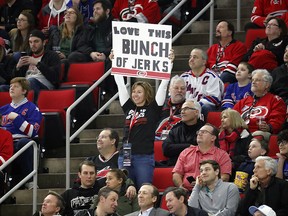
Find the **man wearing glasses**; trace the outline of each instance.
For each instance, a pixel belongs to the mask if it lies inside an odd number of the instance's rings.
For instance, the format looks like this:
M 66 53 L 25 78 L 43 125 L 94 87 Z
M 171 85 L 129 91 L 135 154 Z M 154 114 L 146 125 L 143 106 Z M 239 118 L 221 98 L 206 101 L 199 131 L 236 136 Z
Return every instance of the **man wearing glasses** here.
M 169 158 L 167 162 L 167 166 L 174 166 L 177 160 L 180 153 L 185 149 L 192 145 L 197 145 L 196 140 L 196 133 L 205 123 L 200 119 L 201 115 L 201 106 L 198 102 L 190 101 L 185 102 L 180 109 L 181 121 L 172 128 L 169 133 L 167 138 L 164 141 L 162 146 L 164 155 Z
M 191 191 L 195 184 L 196 177 L 200 175 L 199 166 L 200 162 L 204 160 L 214 160 L 220 165 L 221 175 L 221 179 L 228 182 L 231 174 L 232 165 L 231 160 L 226 152 L 217 147 L 218 143 L 217 137 L 219 132 L 217 128 L 210 124 L 205 124 L 197 133 L 197 142 L 198 146 L 191 146 L 182 151 L 173 170 L 173 181 L 176 186 L 185 188 L 190 191 Z

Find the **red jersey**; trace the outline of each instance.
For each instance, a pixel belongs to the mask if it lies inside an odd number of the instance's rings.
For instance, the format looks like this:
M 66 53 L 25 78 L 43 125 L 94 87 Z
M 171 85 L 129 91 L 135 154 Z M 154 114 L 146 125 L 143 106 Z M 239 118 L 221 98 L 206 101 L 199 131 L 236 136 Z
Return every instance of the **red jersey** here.
M 132 3 L 128 3 L 131 1 L 125 0 L 116 0 L 114 6 L 112 10 L 112 14 L 113 18 L 118 19 L 116 20 L 126 21 L 132 18 L 136 18 L 138 22 L 144 23 L 148 23 L 157 24 L 161 20 L 161 16 L 160 9 L 157 2 L 151 2 L 148 0 L 136 0 Z
M 238 65 L 241 61 L 244 55 L 246 54 L 247 50 L 245 46 L 242 42 L 233 39 L 229 44 L 224 47 L 221 46 L 220 43 L 212 45 L 207 51 L 208 59 L 207 63 L 209 68 L 217 72 L 217 71 L 221 73 L 225 71 L 234 74 L 236 73 Z
M 251 18 L 251 22 L 254 23 L 259 26 L 264 28 L 265 27 L 264 22 L 267 16 L 270 15 L 274 17 L 278 17 L 282 15 L 286 12 L 288 11 L 288 0 L 255 0 L 254 2 L 254 6 L 252 10 Z

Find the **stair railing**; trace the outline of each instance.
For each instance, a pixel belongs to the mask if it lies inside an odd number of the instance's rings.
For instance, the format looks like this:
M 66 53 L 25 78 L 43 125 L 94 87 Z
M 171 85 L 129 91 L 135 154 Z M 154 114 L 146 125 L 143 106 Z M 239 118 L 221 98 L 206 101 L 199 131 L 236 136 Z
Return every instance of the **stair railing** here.
M 108 76 L 111 74 L 111 69 L 110 69 L 98 80 L 88 89 L 69 107 L 66 112 L 66 189 L 70 188 L 70 145 L 71 141 L 79 135 L 82 130 L 83 130 L 98 116 L 118 97 L 119 93 L 117 93 L 108 101 L 91 117 L 75 132 L 71 135 L 70 131 L 71 113 L 72 109 L 76 106 L 91 92 Z M 173 37 L 172 42 L 173 42 L 182 34 L 188 29 L 190 25 L 198 19 L 204 12 L 210 8 L 210 24 L 209 44 L 212 45 L 213 39 L 213 29 L 214 7 L 214 0 L 210 0 L 210 1 L 192 20 L 184 26 L 185 30 L 182 29 L 177 35 Z M 188 0 L 181 0 L 179 4 L 165 16 L 159 23 L 160 24 L 164 23 L 174 12 L 184 4 Z M 129 87 L 131 81 L 128 77 L 126 87 Z M 158 86 L 159 81 L 156 80 L 156 89 Z
M 37 185 L 38 177 L 37 173 L 38 165 L 38 147 L 36 142 L 32 140 L 29 142 L 16 153 L 4 163 L 0 166 L 0 171 L 1 171 L 14 161 L 17 158 L 30 147 L 33 146 L 33 171 L 30 173 L 16 185 L 12 188 L 5 194 L 0 198 L 0 204 L 5 200 L 13 193 L 23 185 L 32 177 L 33 177 L 33 210 L 32 214 L 34 214 L 36 212 L 37 208 Z

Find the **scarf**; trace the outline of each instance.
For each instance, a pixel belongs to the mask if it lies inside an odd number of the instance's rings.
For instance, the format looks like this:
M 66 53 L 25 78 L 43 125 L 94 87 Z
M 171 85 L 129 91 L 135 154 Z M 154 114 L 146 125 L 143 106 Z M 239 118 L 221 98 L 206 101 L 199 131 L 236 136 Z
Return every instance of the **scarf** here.
M 222 131 L 219 136 L 219 140 L 220 148 L 228 153 L 231 159 L 234 156 L 235 152 L 235 146 L 237 141 L 240 137 L 241 134 L 243 130 L 242 128 L 239 129 L 234 129 L 232 133 L 230 134 L 228 134 L 227 130 Z

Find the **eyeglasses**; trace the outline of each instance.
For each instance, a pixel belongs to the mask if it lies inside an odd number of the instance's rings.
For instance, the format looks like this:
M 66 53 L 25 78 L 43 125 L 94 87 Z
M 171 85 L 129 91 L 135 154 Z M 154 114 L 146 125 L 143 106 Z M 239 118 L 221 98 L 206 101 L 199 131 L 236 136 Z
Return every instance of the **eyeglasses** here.
M 281 141 L 277 143 L 279 146 L 283 146 L 288 144 L 288 142 L 286 141 Z
M 198 130 L 197 132 L 196 130 L 196 135 L 202 134 L 206 134 L 215 135 L 213 133 L 207 130 Z
M 76 12 L 74 11 L 66 11 L 64 12 L 65 16 L 67 13 L 68 15 L 71 14 L 76 14 Z
M 271 23 L 270 25 L 269 23 L 265 25 L 267 26 L 265 27 L 269 27 L 274 26 L 279 27 L 279 25 L 277 24 Z
M 185 112 L 188 110 L 196 110 L 196 108 L 188 107 L 183 107 L 185 108 L 181 108 L 180 111 L 181 113 L 182 111 Z
M 16 22 L 21 22 L 28 21 L 26 19 L 18 18 L 16 18 Z

